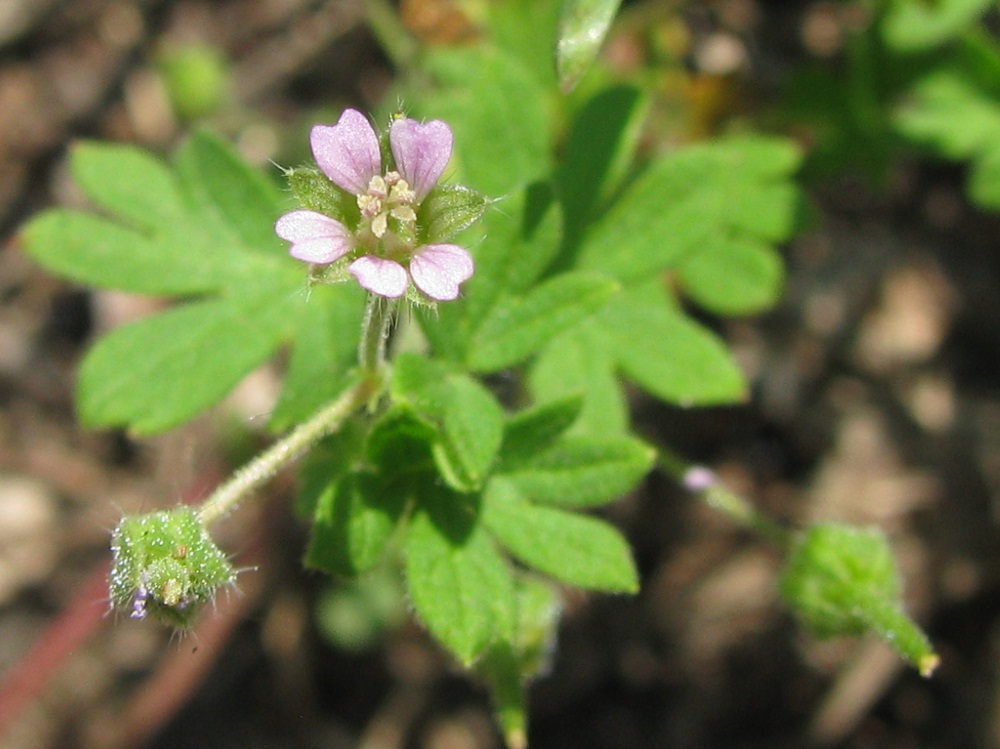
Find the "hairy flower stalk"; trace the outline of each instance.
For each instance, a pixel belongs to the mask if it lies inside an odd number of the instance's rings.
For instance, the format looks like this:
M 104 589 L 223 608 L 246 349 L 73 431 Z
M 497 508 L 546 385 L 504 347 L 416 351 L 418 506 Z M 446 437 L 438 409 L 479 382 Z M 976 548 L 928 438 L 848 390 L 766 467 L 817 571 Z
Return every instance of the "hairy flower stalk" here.
M 366 117 L 356 110 L 347 109 L 334 126 L 316 125 L 309 136 L 313 154 L 326 185 L 309 178 L 300 181 L 302 170 L 292 170 L 288 175 L 305 208 L 285 214 L 275 223 L 276 234 L 291 243 L 290 254 L 296 258 L 326 268 L 316 277 L 324 282 L 344 280 L 343 269 L 372 294 L 392 299 L 408 295 L 413 301 L 431 303 L 456 299 L 461 284 L 472 276 L 475 267 L 470 252 L 458 245 L 444 241 L 479 218 L 488 202 L 470 189 L 438 186 L 438 182 L 451 158 L 453 135 L 447 124 L 438 120 L 421 123 L 405 117 L 394 117 L 388 129 L 387 149 Z

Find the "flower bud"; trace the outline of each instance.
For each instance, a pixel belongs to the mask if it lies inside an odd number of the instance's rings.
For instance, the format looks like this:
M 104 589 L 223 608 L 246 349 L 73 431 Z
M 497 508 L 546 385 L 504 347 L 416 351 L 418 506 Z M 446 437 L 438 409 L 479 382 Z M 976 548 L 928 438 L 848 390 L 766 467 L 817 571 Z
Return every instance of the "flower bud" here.
M 210 537 L 194 509 L 183 507 L 122 519 L 113 533 L 111 545 L 115 560 L 109 578 L 110 597 L 113 608 L 129 611 L 132 618 L 144 618 L 148 614 L 172 625 L 185 628 L 189 626 L 201 604 L 213 599 L 220 588 L 234 584 L 236 573 L 227 558 Z

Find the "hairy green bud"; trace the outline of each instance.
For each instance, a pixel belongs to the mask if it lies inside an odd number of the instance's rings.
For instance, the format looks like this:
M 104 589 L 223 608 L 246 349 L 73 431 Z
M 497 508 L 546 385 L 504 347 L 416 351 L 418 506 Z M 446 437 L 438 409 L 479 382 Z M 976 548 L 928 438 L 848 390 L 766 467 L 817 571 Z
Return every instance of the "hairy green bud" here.
M 131 618 L 144 618 L 149 614 L 173 626 L 188 627 L 202 604 L 213 599 L 219 588 L 234 584 L 236 573 L 227 558 L 210 537 L 194 509 L 182 507 L 122 519 L 113 533 L 111 547 L 115 560 L 109 578 L 110 596 L 113 608 L 130 611 Z

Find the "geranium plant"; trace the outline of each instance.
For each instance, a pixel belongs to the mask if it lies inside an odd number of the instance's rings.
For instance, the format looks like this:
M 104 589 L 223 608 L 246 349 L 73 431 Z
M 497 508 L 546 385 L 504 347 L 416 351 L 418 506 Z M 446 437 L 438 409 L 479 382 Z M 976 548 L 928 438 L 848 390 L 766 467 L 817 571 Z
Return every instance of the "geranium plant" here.
M 599 83 L 566 97 L 592 60 L 617 5 L 613 2 L 538 3 L 539 21 L 526 37 L 516 23 L 520 3 L 494 3 L 492 42 L 428 56 L 410 111 L 376 119 L 349 107 L 335 123 L 313 126 L 310 142 L 316 164 L 284 170 L 298 207 L 274 181 L 247 166 L 223 140 L 203 132 L 190 137 L 168 164 L 132 146 L 83 142 L 71 154 L 72 173 L 95 211 L 50 210 L 34 218 L 22 232 L 26 251 L 53 271 L 94 286 L 178 298 L 176 306 L 105 335 L 92 349 L 79 372 L 79 413 L 89 427 L 125 426 L 138 436 L 175 427 L 211 406 L 282 345 L 291 347 L 283 390 L 270 418 L 276 441 L 214 491 L 202 505 L 124 518 L 114 533 L 111 602 L 132 617 L 156 616 L 182 628 L 237 575 L 208 530 L 278 471 L 301 460 L 301 508 L 313 525 L 304 563 L 342 578 L 356 578 L 384 566 L 399 569 L 416 616 L 456 659 L 491 684 L 504 734 L 512 747 L 526 744 L 525 683 L 542 665 L 564 585 L 611 593 L 635 593 L 641 585 L 626 537 L 594 511 L 632 489 L 650 470 L 663 469 L 734 519 L 756 528 L 788 555 L 781 590 L 806 623 L 823 636 L 875 631 L 926 674 L 937 661 L 926 639 L 902 611 L 900 585 L 886 540 L 876 531 L 831 525 L 790 533 L 723 488 L 710 470 L 682 463 L 665 446 L 651 445 L 632 432 L 625 393 L 626 383 L 666 402 L 691 407 L 745 399 L 747 382 L 722 338 L 688 310 L 726 316 L 756 313 L 776 301 L 783 265 L 775 247 L 793 234 L 800 198 L 794 180 L 800 154 L 788 140 L 751 134 L 706 141 L 660 154 L 641 154 L 637 142 L 647 98 L 637 87 Z M 540 53 L 557 37 L 558 67 Z

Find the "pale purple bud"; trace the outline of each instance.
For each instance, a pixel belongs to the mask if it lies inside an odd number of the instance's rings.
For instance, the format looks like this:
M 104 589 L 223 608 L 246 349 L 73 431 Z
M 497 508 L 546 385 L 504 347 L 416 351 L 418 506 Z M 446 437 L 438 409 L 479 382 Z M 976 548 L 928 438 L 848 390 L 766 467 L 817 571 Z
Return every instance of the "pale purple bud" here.
M 716 473 L 706 467 L 700 466 L 693 466 L 685 472 L 682 481 L 685 488 L 692 492 L 702 492 L 714 487 L 718 482 L 718 477 Z

